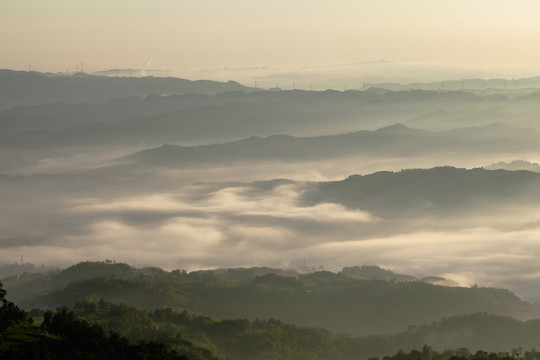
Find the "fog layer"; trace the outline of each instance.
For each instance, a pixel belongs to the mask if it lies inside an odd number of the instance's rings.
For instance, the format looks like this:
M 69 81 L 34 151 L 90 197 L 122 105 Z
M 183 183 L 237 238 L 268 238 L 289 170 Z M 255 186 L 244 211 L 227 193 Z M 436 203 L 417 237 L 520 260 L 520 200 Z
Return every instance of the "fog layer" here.
M 374 264 L 419 277 L 442 276 L 465 286 L 472 284 L 510 288 L 531 301 L 540 299 L 539 276 L 534 264 L 540 250 L 535 241 L 540 232 L 539 183 L 537 172 L 477 169 L 483 166 L 493 169 L 538 169 L 538 96 L 535 89 L 500 94 L 457 91 L 392 91 L 377 89 L 341 92 L 291 91 L 220 92 L 226 84 L 207 84 L 206 93 L 140 96 L 85 104 L 67 102 L 32 106 L 32 100 L 0 112 L 0 162 L 3 174 L 0 178 L 0 262 L 11 263 L 21 258 L 36 264 L 63 266 L 86 260 L 114 259 L 132 264 L 189 269 L 259 265 L 296 268 L 302 266 L 305 257 L 308 266 L 337 270 L 350 265 Z

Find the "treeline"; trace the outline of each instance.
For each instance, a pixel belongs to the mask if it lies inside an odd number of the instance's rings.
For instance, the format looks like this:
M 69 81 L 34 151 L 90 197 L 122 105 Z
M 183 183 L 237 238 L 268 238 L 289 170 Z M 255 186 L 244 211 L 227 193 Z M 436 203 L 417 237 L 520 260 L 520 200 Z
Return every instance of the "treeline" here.
M 318 183 L 316 187 L 302 195 L 304 205 L 312 205 L 323 202 L 339 203 L 349 208 L 358 208 L 384 218 L 412 218 L 420 216 L 447 216 L 451 214 L 465 214 L 495 206 L 508 205 L 523 206 L 537 203 L 540 196 L 538 189 L 540 174 L 524 170 L 516 171 L 456 168 L 451 166 L 444 166 L 427 169 L 410 169 L 397 172 L 382 171 L 366 175 L 352 175 L 344 180 Z M 431 205 L 426 207 L 427 202 Z
M 495 360 L 504 358 L 506 353 L 491 353 L 477 352 L 479 348 L 494 351 L 520 346 L 531 347 L 537 344 L 540 332 L 540 320 L 521 322 L 510 318 L 486 314 L 464 315 L 441 320 L 430 325 L 412 326 L 407 331 L 393 335 L 377 335 L 358 337 L 347 335 L 336 335 L 325 329 L 296 326 L 274 319 L 225 319 L 217 320 L 206 316 L 165 308 L 145 310 L 124 304 L 115 304 L 102 299 L 95 301 L 77 301 L 71 310 L 60 306 L 56 312 L 34 309 L 28 313 L 7 300 L 3 290 L 0 312 L 0 359 L 48 358 L 53 359 L 140 359 L 189 359 L 202 360 L 235 359 L 241 360 L 284 359 L 356 359 L 413 360 Z M 518 349 L 510 353 L 514 359 L 521 356 L 527 360 L 533 360 L 529 353 Z M 274 276 L 259 277 L 258 282 L 268 285 Z M 286 280 L 283 285 L 296 286 L 291 280 Z M 439 349 L 459 349 L 437 352 L 429 346 Z M 422 351 L 410 350 L 422 347 Z M 454 342 L 447 341 L 454 336 Z
M 15 263 L 11 264 L 0 264 L 0 279 L 11 277 L 16 278 L 24 274 L 41 273 L 52 270 L 44 266 L 45 265 L 38 266 L 28 263 Z
M 150 309 L 165 307 L 201 314 L 215 318 L 246 318 L 250 320 L 272 318 L 299 325 L 326 328 L 334 332 L 361 335 L 401 331 L 411 325 L 419 325 L 455 315 L 482 312 L 511 316 L 530 316 L 535 310 L 534 306 L 524 302 L 508 291 L 489 288 L 461 288 L 436 286 L 420 282 L 397 282 L 382 280 L 353 279 L 344 275 L 324 272 L 302 275 L 297 278 L 269 274 L 239 281 L 228 281 L 217 277 L 211 272 L 186 273 L 165 273 L 146 275 L 130 279 L 107 276 L 72 281 L 64 288 L 21 301 L 25 308 L 45 308 L 61 304 L 72 307 L 77 301 L 88 300 L 96 301 L 101 298 L 117 303 L 125 303 L 139 308 Z
M 327 359 L 343 357 L 354 358 L 346 355 L 353 350 L 354 338 L 346 336 L 337 336 L 324 329 L 300 327 L 272 319 L 249 321 L 245 319 L 232 319 L 214 320 L 205 316 L 190 314 L 185 311 L 176 312 L 169 308 L 162 308 L 149 311 L 139 309 L 122 304 L 112 304 L 101 299 L 97 302 L 80 301 L 75 304 L 74 311 L 81 318 L 98 324 L 105 329 L 125 336 L 130 339 L 143 339 L 147 341 L 157 341 L 179 351 L 183 350 L 185 346 L 210 349 L 212 353 L 226 359 Z
M 336 336 L 325 330 L 312 328 L 301 328 L 272 319 L 250 322 L 244 319 L 214 320 L 203 316 L 191 315 L 186 312 L 174 312 L 169 308 L 147 311 L 121 304 L 108 303 L 102 299 L 97 302 L 78 301 L 73 311 L 61 306 L 56 312 L 34 309 L 29 314 L 5 299 L 6 292 L 2 290 L 2 306 L 0 310 L 0 324 L 6 325 L 0 330 L 0 358 L 5 359 L 146 359 L 150 360 L 173 359 L 211 360 L 226 359 L 301 359 L 357 358 L 356 354 L 350 354 L 353 337 Z M 37 319 L 38 327 L 30 315 Z
M 514 348 L 509 352 L 487 352 L 483 350 L 478 350 L 473 353 L 467 348 L 460 348 L 456 350 L 447 350 L 440 352 L 435 351 L 429 345 L 424 345 L 421 351 L 415 350 L 408 352 L 401 350 L 391 356 L 384 356 L 381 360 L 535 360 L 540 357 L 540 353 L 534 348 L 525 351 L 520 347 Z M 368 360 L 379 360 L 379 358 L 371 358 Z
M 366 359 L 372 356 L 383 356 L 402 349 L 408 350 L 428 344 L 438 349 L 488 349 L 492 351 L 500 351 L 521 346 L 531 348 L 539 344 L 540 320 L 532 320 L 524 322 L 505 317 L 481 313 L 457 316 L 441 320 L 429 325 L 412 326 L 406 331 L 392 335 L 376 335 L 357 337 L 346 335 L 337 335 L 323 329 L 297 326 L 273 319 L 249 321 L 245 319 L 233 319 L 215 320 L 205 316 L 190 314 L 185 311 L 177 312 L 169 308 L 163 308 L 145 311 L 122 304 L 114 304 L 101 300 L 97 302 L 77 302 L 74 310 L 81 317 L 100 324 L 107 330 L 117 332 L 132 339 L 139 338 L 164 342 L 173 347 L 178 346 L 176 334 L 181 334 L 183 339 L 210 350 L 215 354 L 227 359 L 259 359 L 267 357 L 274 359 L 312 358 L 317 359 L 342 358 L 347 359 Z M 458 352 L 460 357 L 470 353 Z M 449 352 L 443 352 L 441 356 L 447 356 Z
M 40 326 L 35 325 L 33 320 L 28 313 L 6 299 L 6 293 L 0 282 L 0 358 L 6 360 L 24 359 L 77 360 L 99 359 L 108 360 L 128 360 L 184 360 L 188 359 L 213 360 L 214 356 L 204 357 L 194 357 L 189 352 L 181 354 L 162 343 L 154 341 L 132 341 L 111 331 L 107 334 L 103 328 L 96 324 L 90 324 L 86 321 L 78 319 L 74 312 L 63 308 L 54 313 L 50 311 L 43 313 L 43 320 Z
M 100 326 L 107 332 L 117 333 L 133 342 L 140 340 L 161 343 L 183 355 L 188 351 L 198 359 L 210 358 L 211 354 L 223 359 L 257 360 L 264 359 L 365 359 L 376 357 L 386 360 L 447 360 L 454 356 L 460 358 L 452 360 L 468 360 L 478 348 L 499 351 L 522 345 L 538 344 L 538 322 L 521 322 L 508 318 L 485 314 L 473 314 L 444 319 L 431 325 L 422 325 L 394 335 L 379 335 L 360 337 L 333 334 L 325 329 L 301 327 L 273 319 L 249 321 L 245 319 L 229 319 L 217 320 L 204 316 L 175 311 L 169 308 L 142 310 L 123 304 L 113 304 L 102 299 L 96 302 L 81 301 L 76 303 L 73 311 L 79 318 Z M 440 349 L 457 349 L 437 352 L 430 347 Z M 448 337 L 455 337 L 454 342 L 448 342 Z M 422 348 L 422 353 L 416 352 L 415 348 Z M 387 355 L 397 351 L 393 357 Z M 444 336 L 447 342 L 440 342 Z M 44 316 L 36 312 L 35 316 Z M 488 360 L 497 360 L 492 357 Z
M 419 281 L 400 281 L 409 278 L 374 267 L 356 268 L 346 268 L 340 273 L 322 271 L 306 274 L 297 274 L 283 271 L 277 274 L 265 268 L 186 272 L 182 270 L 167 272 L 158 268 L 135 269 L 125 264 L 105 263 L 82 263 L 55 274 L 31 274 L 4 282 L 14 300 L 26 309 L 39 308 L 52 308 L 58 304 L 73 307 L 78 300 L 95 302 L 102 298 L 110 302 L 121 303 L 149 310 L 164 307 L 221 319 L 232 318 L 244 318 L 250 320 L 272 318 L 297 325 L 324 328 L 337 333 L 347 333 L 355 335 L 367 335 L 402 331 L 411 325 L 419 325 L 458 315 L 479 312 L 523 318 L 538 317 L 539 307 L 523 301 L 507 290 L 488 288 L 469 288 L 437 286 Z

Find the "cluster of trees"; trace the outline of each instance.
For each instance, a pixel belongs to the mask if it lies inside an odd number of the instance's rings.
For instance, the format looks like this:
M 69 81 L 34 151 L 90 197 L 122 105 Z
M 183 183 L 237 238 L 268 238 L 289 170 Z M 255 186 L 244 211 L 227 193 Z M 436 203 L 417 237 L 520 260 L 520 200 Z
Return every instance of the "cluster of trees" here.
M 78 360 L 99 359 L 108 360 L 128 359 L 153 360 L 179 360 L 196 359 L 205 360 L 214 358 L 197 358 L 172 350 L 163 343 L 152 341 L 142 341 L 134 342 L 112 331 L 107 334 L 103 328 L 96 324 L 91 325 L 87 321 L 78 319 L 75 313 L 63 307 L 56 312 L 48 311 L 43 314 L 43 321 L 40 327 L 34 324 L 28 313 L 6 299 L 6 293 L 0 281 L 0 358 L 7 360 L 24 359 Z
M 427 169 L 410 169 L 397 172 L 382 171 L 366 175 L 351 175 L 346 180 L 319 183 L 315 188 L 303 194 L 303 203 L 311 205 L 322 202 L 339 203 L 350 208 L 359 208 L 384 218 L 411 218 L 421 216 L 441 216 L 478 211 L 494 204 L 513 204 L 521 206 L 537 202 L 540 197 L 538 186 L 540 182 L 540 174 L 524 170 L 516 171 L 455 168 L 450 166 Z M 430 204 L 429 208 L 425 206 L 426 202 Z
M 0 334 L 0 358 L 9 360 L 14 359 L 140 359 L 157 360 L 182 359 L 205 360 L 230 359 L 300 359 L 356 358 L 350 356 L 351 349 L 342 337 L 333 335 L 326 330 L 311 328 L 301 328 L 272 319 L 250 322 L 244 319 L 214 320 L 204 316 L 175 312 L 169 308 L 147 311 L 121 304 L 109 303 L 102 299 L 96 302 L 79 301 L 73 310 L 62 307 L 55 312 L 32 309 L 31 314 L 41 321 L 41 326 L 34 324 L 28 313 L 5 299 L 6 292 L 2 290 L 2 303 L 0 323 L 6 324 Z
M 407 331 L 393 335 L 376 335 L 357 337 L 346 335 L 335 335 L 325 329 L 301 327 L 273 319 L 249 321 L 245 319 L 233 319 L 215 320 L 206 316 L 191 314 L 185 311 L 178 312 L 168 308 L 161 308 L 153 310 L 142 310 L 122 304 L 112 304 L 102 299 L 97 302 L 80 301 L 76 304 L 74 310 L 80 317 L 92 322 L 97 322 L 107 330 L 116 332 L 131 339 L 143 339 L 163 342 L 175 349 L 181 350 L 186 341 L 201 348 L 209 349 L 215 354 L 225 359 L 292 359 L 299 358 L 322 359 L 336 358 L 349 359 L 367 359 L 371 356 L 383 356 L 399 350 L 400 357 L 404 353 L 403 349 L 411 349 L 428 343 L 440 349 L 460 349 L 455 351 L 443 351 L 439 358 L 435 359 L 433 350 L 430 360 L 446 360 L 455 355 L 464 356 L 471 352 L 464 352 L 463 348 L 499 350 L 509 349 L 521 345 L 531 347 L 535 346 L 540 329 L 538 321 L 521 322 L 510 318 L 481 313 L 458 316 L 442 320 L 429 325 L 411 326 Z
M 142 310 L 122 304 L 112 304 L 101 299 L 97 302 L 80 301 L 75 304 L 74 311 L 81 318 L 100 324 L 104 329 L 118 333 L 130 339 L 143 339 L 147 341 L 158 341 L 180 352 L 187 346 L 193 349 L 198 349 L 204 354 L 204 349 L 208 349 L 219 357 L 227 359 L 324 359 L 340 357 L 352 351 L 353 341 L 345 341 L 347 337 L 333 335 L 324 329 L 300 327 L 272 319 L 249 321 L 245 319 L 232 319 L 214 320 L 205 316 L 190 314 L 185 311 L 177 312 L 169 308 L 161 308 L 153 310 Z
M 166 307 L 143 310 L 123 303 L 117 304 L 96 298 L 76 301 L 71 311 L 62 306 L 55 312 L 35 309 L 28 313 L 6 299 L 6 291 L 0 287 L 0 325 L 0 357 L 8 359 L 22 358 L 81 359 L 97 358 L 102 359 L 193 359 L 198 360 L 237 359 L 365 359 L 398 351 L 396 355 L 383 357 L 384 360 L 504 360 L 507 353 L 472 352 L 464 348 L 438 353 L 425 345 L 422 351 L 403 351 L 429 342 L 434 346 L 438 341 L 437 334 L 450 335 L 468 329 L 471 340 L 458 342 L 476 350 L 481 343 L 489 349 L 508 348 L 514 343 L 535 344 L 535 334 L 540 333 L 539 321 L 521 322 L 509 318 L 486 314 L 477 314 L 448 318 L 432 324 L 413 327 L 404 332 L 393 335 L 356 337 L 348 335 L 336 335 L 324 329 L 297 326 L 270 318 L 250 320 L 234 318 L 219 320 Z M 238 280 L 221 282 L 212 272 L 201 272 L 190 275 L 181 271 L 170 273 L 155 271 L 140 278 L 120 279 L 106 276 L 70 283 L 81 291 L 80 285 L 91 285 L 93 290 L 121 287 L 125 289 L 174 293 L 177 289 L 152 280 L 176 277 L 192 291 L 236 291 L 243 289 L 238 296 L 244 296 L 257 289 L 271 298 L 291 292 L 306 292 L 305 283 L 316 292 L 324 288 L 339 289 L 353 279 L 325 272 L 302 276 L 298 279 L 270 274 L 240 280 L 247 288 L 238 287 Z M 514 351 L 509 356 L 533 360 L 534 349 L 528 352 Z M 384 293 L 384 289 L 397 283 L 376 281 L 379 296 Z M 501 347 L 487 341 L 490 337 L 500 342 Z M 457 344 L 451 344 L 446 348 L 460 348 Z M 504 337 L 504 341 L 497 338 L 497 334 Z M 30 315 L 36 319 L 37 326 Z
M 391 356 L 384 356 L 382 360 L 535 360 L 539 358 L 540 354 L 535 348 L 525 351 L 520 347 L 518 348 L 514 348 L 509 352 L 487 352 L 482 350 L 478 350 L 473 353 L 467 348 L 459 348 L 455 350 L 447 350 L 440 352 L 435 351 L 429 345 L 424 345 L 421 351 L 415 350 L 408 352 L 401 350 Z M 370 358 L 370 360 L 379 360 L 379 358 Z
M 5 282 L 12 298 L 25 308 L 50 308 L 60 304 L 73 307 L 77 301 L 97 301 L 101 298 L 114 303 L 125 303 L 138 308 L 149 309 L 168 307 L 178 311 L 184 310 L 216 318 L 276 319 L 302 326 L 320 327 L 339 333 L 362 335 L 398 332 L 413 324 L 418 325 L 435 321 L 444 317 L 480 312 L 517 317 L 536 317 L 540 312 L 540 307 L 524 302 L 507 290 L 488 288 L 466 288 L 437 286 L 419 281 L 400 281 L 409 279 L 404 275 L 395 274 L 376 268 L 347 268 L 341 273 L 319 271 L 309 274 L 271 273 L 269 269 L 244 269 L 188 272 L 180 270 L 169 272 L 156 268 L 134 269 L 125 264 L 111 263 L 81 263 L 56 274 L 33 275 Z
M 7 330 L 2 336 L 0 351 L 30 351 L 31 347 L 20 345 L 29 342 L 52 354 L 56 345 L 72 336 L 90 339 L 100 344 L 92 349 L 106 349 L 120 336 L 123 343 L 140 348 L 122 351 L 145 352 L 148 346 L 160 348 L 193 359 L 327 359 L 331 358 L 354 359 L 388 355 L 403 349 L 398 355 L 427 344 L 439 349 L 469 348 L 501 351 L 518 346 L 529 347 L 539 346 L 540 320 L 520 321 L 494 313 L 534 310 L 534 305 L 523 302 L 509 291 L 486 288 L 454 288 L 432 285 L 374 267 L 348 267 L 340 273 L 322 271 L 306 274 L 287 272 L 276 273 L 266 268 L 234 269 L 188 272 L 181 270 L 167 272 L 157 268 L 138 269 L 110 261 L 95 263 L 82 263 L 57 273 L 29 274 L 5 281 L 20 295 L 30 286 L 42 289 L 17 302 L 22 308 L 60 308 L 56 313 L 35 309 L 27 313 L 5 299 L 5 291 L 2 291 L 2 324 Z M 68 346 L 91 347 L 73 338 Z M 443 352 L 441 360 L 447 360 L 456 353 Z M 349 333 L 338 329 L 353 329 Z

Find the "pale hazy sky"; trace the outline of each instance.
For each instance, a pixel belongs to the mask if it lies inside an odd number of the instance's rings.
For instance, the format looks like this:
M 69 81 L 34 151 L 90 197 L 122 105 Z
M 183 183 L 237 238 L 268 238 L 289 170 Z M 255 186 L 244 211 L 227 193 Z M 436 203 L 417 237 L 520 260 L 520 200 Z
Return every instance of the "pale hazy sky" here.
M 427 64 L 482 69 L 503 69 L 507 71 L 533 70 L 540 73 L 540 0 L 307 0 L 109 0 L 0 0 L 0 68 L 27 69 L 30 61 L 34 71 L 65 71 L 84 61 L 86 72 L 115 68 L 140 68 L 144 66 L 175 69 L 265 66 L 276 67 L 290 67 L 384 60 L 410 64 Z

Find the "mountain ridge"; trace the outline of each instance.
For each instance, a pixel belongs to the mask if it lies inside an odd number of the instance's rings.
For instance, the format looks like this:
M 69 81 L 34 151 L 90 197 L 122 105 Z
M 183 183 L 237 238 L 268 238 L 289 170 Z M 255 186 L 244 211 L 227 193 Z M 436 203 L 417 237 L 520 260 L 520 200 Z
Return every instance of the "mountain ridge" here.
M 387 156 L 421 156 L 427 153 L 449 152 L 474 154 L 485 153 L 493 154 L 500 145 L 493 140 L 519 139 L 516 145 L 512 146 L 514 152 L 529 152 L 540 150 L 540 132 L 530 129 L 514 128 L 504 124 L 497 123 L 492 125 L 454 129 L 437 132 L 410 128 L 402 124 L 395 124 L 371 131 L 363 130 L 344 134 L 309 137 L 297 137 L 281 134 L 264 137 L 254 136 L 241 140 L 216 144 L 194 146 L 166 145 L 156 148 L 143 150 L 118 159 L 119 162 L 138 162 L 149 166 L 162 165 L 173 165 L 244 161 L 249 159 L 287 161 L 316 159 L 321 160 L 341 157 L 362 156 L 382 157 Z M 460 140 L 455 140 L 456 134 L 460 134 Z

